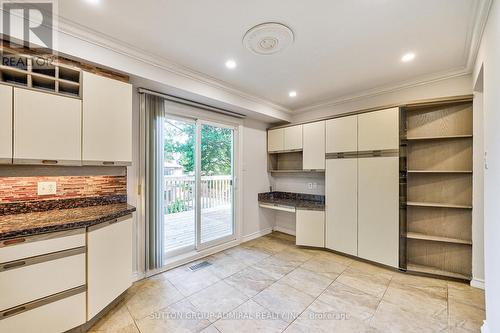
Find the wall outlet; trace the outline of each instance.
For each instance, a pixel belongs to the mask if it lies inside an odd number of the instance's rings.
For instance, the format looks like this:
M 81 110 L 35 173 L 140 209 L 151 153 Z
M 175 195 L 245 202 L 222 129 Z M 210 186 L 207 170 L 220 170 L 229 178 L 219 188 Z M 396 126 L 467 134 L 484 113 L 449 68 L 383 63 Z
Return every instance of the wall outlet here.
M 317 189 L 318 188 L 318 184 L 317 183 L 313 183 L 313 189 Z
M 57 191 L 57 187 L 56 182 L 38 182 L 38 186 L 37 189 L 38 195 L 55 195 Z
M 313 189 L 313 183 L 308 183 L 308 189 L 311 189 L 309 190 Z

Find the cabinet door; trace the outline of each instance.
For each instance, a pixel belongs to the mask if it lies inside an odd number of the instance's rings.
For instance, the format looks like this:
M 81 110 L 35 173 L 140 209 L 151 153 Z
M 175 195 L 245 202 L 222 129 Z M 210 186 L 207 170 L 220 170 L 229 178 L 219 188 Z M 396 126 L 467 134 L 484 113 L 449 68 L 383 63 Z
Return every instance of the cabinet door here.
M 358 151 L 364 151 L 398 149 L 399 147 L 399 108 L 393 108 L 384 110 L 362 114 L 358 115 Z
M 12 112 L 13 114 L 12 105 L 12 87 L 4 85 L 0 85 L 0 164 L 10 164 L 12 161 Z
M 281 129 L 269 130 L 268 133 L 268 152 L 284 151 L 284 130 L 282 127 Z
M 333 119 L 326 121 L 326 153 L 351 152 L 355 152 L 358 150 L 357 135 L 357 129 L 358 115 Z
M 57 95 L 18 88 L 14 88 L 14 163 L 42 163 L 47 162 L 60 164 L 81 165 L 81 100 Z
M 131 286 L 132 272 L 132 218 L 110 224 L 99 225 L 94 228 L 89 228 L 87 236 L 87 287 L 88 321 L 97 314 L 127 289 Z
M 324 211 L 320 211 L 306 210 L 296 209 L 296 245 L 318 247 L 324 247 L 325 241 L 325 215 Z
M 131 163 L 132 159 L 132 86 L 127 83 L 86 72 L 83 73 L 83 163 L 88 165 L 117 164 L 127 165 Z
M 357 159 L 328 159 L 326 165 L 326 247 L 330 249 L 353 255 L 357 255 L 357 234 L 358 230 L 357 211 Z
M 296 125 L 298 126 L 293 126 L 284 128 L 284 150 L 286 151 L 295 150 L 299 150 L 303 148 L 303 140 L 302 125 Z
M 359 158 L 358 193 L 358 253 L 359 257 L 394 267 L 398 267 L 399 250 L 399 186 L 398 157 L 375 157 L 371 158 Z
M 325 170 L 325 121 L 320 121 L 322 122 L 317 122 L 303 125 L 303 170 Z

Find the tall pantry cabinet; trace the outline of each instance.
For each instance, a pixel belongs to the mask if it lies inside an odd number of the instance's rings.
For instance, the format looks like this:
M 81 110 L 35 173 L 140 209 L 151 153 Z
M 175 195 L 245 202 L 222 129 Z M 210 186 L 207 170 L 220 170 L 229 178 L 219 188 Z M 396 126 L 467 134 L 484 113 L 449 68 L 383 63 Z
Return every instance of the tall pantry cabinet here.
M 399 114 L 398 107 L 374 112 L 328 120 L 326 126 L 326 151 L 327 155 L 326 180 L 326 247 L 338 251 L 398 268 L 399 260 Z

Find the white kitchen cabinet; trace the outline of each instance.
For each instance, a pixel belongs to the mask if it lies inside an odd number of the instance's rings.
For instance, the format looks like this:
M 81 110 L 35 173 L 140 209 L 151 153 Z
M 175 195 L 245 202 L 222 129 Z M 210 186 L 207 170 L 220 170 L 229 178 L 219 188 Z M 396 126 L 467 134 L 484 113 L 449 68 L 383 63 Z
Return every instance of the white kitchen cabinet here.
M 12 104 L 12 94 L 13 88 L 9 86 L 5 85 L 0 85 L 0 164 L 12 164 L 12 117 L 13 113 Z
M 33 309 L 27 309 L 19 308 L 20 312 L 12 316 L 8 316 L 0 321 L 0 332 L 31 333 L 35 332 L 52 333 L 59 333 L 68 331 L 85 323 L 85 291 L 83 290 L 77 294 L 51 301 L 46 304 L 34 305 Z M 4 311 L 1 315 L 5 315 Z
M 40 235 L 26 237 L 22 237 L 0 241 L 0 263 L 14 261 L 25 258 L 39 256 L 44 254 L 64 251 L 66 250 L 85 246 L 85 229 L 78 229 L 51 233 Z
M 357 255 L 357 245 L 358 219 L 357 212 L 358 208 L 357 191 L 357 167 L 358 159 L 354 158 L 340 158 L 338 159 L 329 159 L 326 163 L 326 244 L 326 248 L 353 255 Z
M 399 149 L 399 108 L 393 108 L 389 109 L 361 114 L 358 117 L 358 151 L 365 151 L 398 149 Z
M 10 286 L 7 288 L 2 288 L 2 296 L 0 299 L 0 310 L 4 310 L 67 290 L 85 285 L 85 248 L 80 248 L 72 251 L 61 252 L 56 255 L 51 254 L 36 258 L 29 258 L 6 264 L 2 264 L 2 267 L 11 265 L 16 267 L 10 269 L 6 269 L 0 272 L 0 286 Z M 38 263 L 30 264 L 30 261 L 35 261 L 37 260 L 48 260 Z M 49 258 L 58 256 L 61 258 Z
M 281 128 L 279 129 L 269 130 L 268 133 L 268 152 L 274 152 L 283 151 L 284 149 L 284 130 L 285 129 Z
M 358 252 L 359 257 L 398 268 L 399 260 L 399 188 L 398 157 L 373 157 L 369 158 L 359 158 L 358 164 Z
M 86 165 L 129 165 L 132 160 L 132 85 L 127 83 L 83 71 L 83 123 L 82 162 Z
M 298 208 L 296 211 L 296 244 L 302 246 L 321 247 L 325 247 L 325 215 L 324 211 L 306 210 Z
M 73 98 L 19 88 L 14 88 L 14 148 L 13 155 L 15 164 L 46 164 L 81 165 L 81 100 Z
M 326 122 L 326 153 L 355 152 L 358 150 L 358 136 L 357 132 L 358 120 L 358 115 L 356 115 L 328 120 Z
M 303 125 L 303 170 L 325 170 L 325 121 L 321 121 Z
M 132 282 L 132 217 L 128 216 L 120 219 L 112 223 L 104 223 L 88 229 L 87 238 L 87 307 L 88 311 L 86 320 L 90 320 L 109 304 L 131 286 Z
M 303 148 L 303 140 L 302 125 L 295 125 L 297 126 L 293 126 L 284 128 L 284 150 L 287 151 L 295 150 L 299 150 Z

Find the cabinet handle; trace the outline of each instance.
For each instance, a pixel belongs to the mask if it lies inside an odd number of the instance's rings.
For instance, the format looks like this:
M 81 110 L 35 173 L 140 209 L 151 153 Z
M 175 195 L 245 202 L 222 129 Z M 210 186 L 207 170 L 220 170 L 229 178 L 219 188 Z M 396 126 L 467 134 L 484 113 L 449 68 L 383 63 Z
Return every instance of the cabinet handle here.
M 109 161 L 105 161 L 101 163 L 104 165 L 114 165 L 115 163 L 116 162 Z
M 56 160 L 42 160 L 42 164 L 58 164 L 58 161 Z
M 3 313 L 3 317 L 8 317 L 18 313 L 22 312 L 26 310 L 26 307 L 24 306 L 20 306 L 20 307 L 7 311 Z
M 24 261 L 17 261 L 12 263 L 6 264 L 3 266 L 3 270 L 8 270 L 14 268 L 20 267 L 25 265 L 27 263 Z
M 4 246 L 8 246 L 21 243 L 23 243 L 27 240 L 24 238 L 16 238 L 18 239 L 13 239 L 4 241 L 3 244 Z

